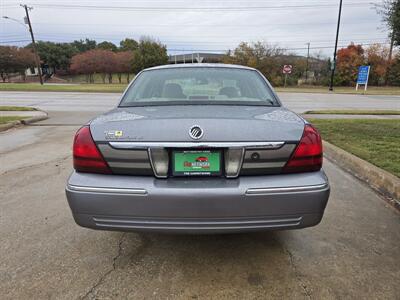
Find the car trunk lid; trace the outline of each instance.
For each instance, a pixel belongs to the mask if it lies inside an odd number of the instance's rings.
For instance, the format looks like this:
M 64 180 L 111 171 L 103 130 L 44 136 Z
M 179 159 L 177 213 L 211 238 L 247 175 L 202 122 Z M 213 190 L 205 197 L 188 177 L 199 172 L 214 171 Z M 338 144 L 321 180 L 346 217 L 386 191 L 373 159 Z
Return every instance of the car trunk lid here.
M 199 141 L 204 142 L 279 141 L 298 141 L 301 137 L 304 125 L 304 120 L 292 112 L 282 107 L 242 106 L 190 105 L 182 106 L 159 106 L 120 108 L 111 111 L 93 120 L 90 125 L 93 137 L 96 142 L 111 141 L 115 140 L 122 141 L 181 142 L 193 141 L 189 134 L 190 128 L 195 125 L 200 126 L 203 131 L 203 135 Z
M 235 177 L 239 175 L 260 175 L 280 173 L 282 169 L 290 157 L 302 135 L 304 128 L 304 120 L 295 114 L 281 107 L 243 106 L 223 106 L 211 105 L 207 106 L 193 105 L 187 106 L 169 106 L 118 108 L 95 119 L 90 124 L 91 133 L 99 149 L 112 170 L 116 174 L 147 175 L 155 175 L 159 177 L 167 177 L 173 174 L 173 167 L 172 154 L 177 148 L 184 149 L 199 148 L 204 149 L 217 148 L 223 153 L 221 163 L 223 170 L 222 174 L 227 177 Z M 190 129 L 194 126 L 199 126 L 203 132 L 201 138 L 195 139 L 190 136 Z

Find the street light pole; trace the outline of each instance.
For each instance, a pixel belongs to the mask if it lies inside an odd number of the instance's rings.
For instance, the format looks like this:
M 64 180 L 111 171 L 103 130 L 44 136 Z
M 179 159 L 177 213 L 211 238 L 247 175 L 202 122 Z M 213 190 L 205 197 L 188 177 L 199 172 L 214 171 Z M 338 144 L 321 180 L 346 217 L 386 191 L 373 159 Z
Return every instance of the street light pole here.
M 336 67 L 336 62 L 337 48 L 339 33 L 341 16 L 342 6 L 342 0 L 340 0 L 339 7 L 338 19 L 337 26 L 336 37 L 334 53 L 333 59 L 333 63 L 331 67 L 331 76 L 329 90 L 332 91 L 333 91 L 333 85 L 334 75 Z
M 307 45 L 308 45 L 307 52 L 306 68 L 305 72 L 306 84 L 308 79 L 308 75 L 309 59 L 310 43 L 311 42 L 308 42 Z
M 28 7 L 26 4 L 24 5 L 21 4 L 21 8 L 22 6 L 25 10 L 26 16 L 27 23 L 28 21 L 29 30 L 31 37 L 32 41 L 32 45 L 35 55 L 35 59 L 38 70 L 39 80 L 40 80 L 40 84 L 43 85 L 43 81 L 41 68 L 40 63 L 40 59 L 38 54 L 34 36 L 30 19 L 29 14 L 29 10 L 33 9 L 31 8 L 33 7 Z

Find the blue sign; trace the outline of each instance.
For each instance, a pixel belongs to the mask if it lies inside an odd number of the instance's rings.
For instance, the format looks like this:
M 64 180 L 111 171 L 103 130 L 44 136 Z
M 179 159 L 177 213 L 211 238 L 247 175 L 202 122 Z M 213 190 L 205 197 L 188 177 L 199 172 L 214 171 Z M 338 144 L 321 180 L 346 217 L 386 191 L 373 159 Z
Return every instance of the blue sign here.
M 358 70 L 357 84 L 367 85 L 366 84 L 368 83 L 368 79 L 369 75 L 370 66 L 360 66 Z

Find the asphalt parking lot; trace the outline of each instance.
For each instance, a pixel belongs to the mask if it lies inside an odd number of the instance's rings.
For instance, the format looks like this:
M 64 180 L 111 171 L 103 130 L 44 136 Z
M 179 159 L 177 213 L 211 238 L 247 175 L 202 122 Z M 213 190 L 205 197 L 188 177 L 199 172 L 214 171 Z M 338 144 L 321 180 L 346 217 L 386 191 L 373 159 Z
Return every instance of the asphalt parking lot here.
M 117 298 L 146 299 L 150 298 L 163 299 L 255 298 L 320 299 L 400 299 L 400 258 L 400 215 L 365 184 L 326 160 L 324 168 L 330 179 L 332 191 L 323 221 L 316 227 L 301 230 L 232 235 L 193 236 L 126 233 L 95 231 L 78 227 L 73 221 L 64 193 L 65 182 L 71 171 L 71 144 L 75 130 L 93 116 L 113 106 L 119 98 L 114 94 L 46 93 L 42 96 L 30 93 L 0 93 L 0 105 L 6 105 L 15 98 L 15 105 L 30 105 L 49 110 L 50 118 L 37 124 L 0 133 L 0 256 L 0 299 L 104 299 Z M 319 108 L 337 108 L 341 100 L 335 97 L 321 100 L 322 96 L 314 95 L 313 107 L 296 103 L 292 94 L 281 99 L 296 111 Z M 348 107 L 362 103 L 369 108 L 377 106 L 389 110 L 399 103 L 395 96 L 374 96 L 373 101 L 361 96 L 346 99 Z

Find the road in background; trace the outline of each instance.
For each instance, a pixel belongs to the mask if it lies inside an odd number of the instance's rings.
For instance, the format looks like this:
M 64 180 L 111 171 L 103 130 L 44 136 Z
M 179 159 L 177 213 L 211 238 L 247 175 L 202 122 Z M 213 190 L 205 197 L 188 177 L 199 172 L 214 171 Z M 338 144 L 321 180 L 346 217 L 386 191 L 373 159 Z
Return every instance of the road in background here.
M 71 92 L 67 93 L 63 92 L 8 92 L 2 91 L 0 94 L 0 105 L 12 105 L 37 107 L 46 111 L 104 111 L 112 108 L 116 106 L 121 95 L 118 93 L 85 93 Z M 279 96 L 285 106 L 299 113 L 309 110 L 328 109 L 400 109 L 400 96 L 353 95 L 349 94 L 324 94 L 302 93 L 286 93 L 280 92 Z

